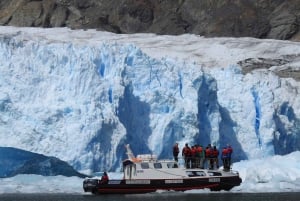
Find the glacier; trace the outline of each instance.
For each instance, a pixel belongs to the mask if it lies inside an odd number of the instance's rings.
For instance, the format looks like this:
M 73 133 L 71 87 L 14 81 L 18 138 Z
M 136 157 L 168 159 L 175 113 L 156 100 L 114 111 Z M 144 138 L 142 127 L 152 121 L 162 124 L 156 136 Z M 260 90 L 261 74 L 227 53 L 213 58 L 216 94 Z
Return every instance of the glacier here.
M 164 158 L 172 158 L 172 145 L 177 141 L 182 149 L 185 143 L 206 145 L 213 144 L 220 148 L 230 143 L 234 149 L 234 161 L 261 159 L 271 156 L 288 154 L 300 150 L 300 112 L 299 81 L 290 76 L 282 77 L 275 73 L 285 70 L 297 72 L 300 68 L 300 46 L 298 42 L 255 39 L 253 38 L 206 38 L 195 35 L 168 36 L 149 34 L 116 34 L 91 30 L 72 30 L 65 28 L 56 28 L 50 29 L 32 28 L 0 27 L 0 147 L 14 147 L 38 153 L 57 157 L 70 163 L 75 169 L 85 173 L 97 171 L 120 171 L 120 165 L 125 156 L 124 144 L 130 144 L 134 154 L 152 153 Z M 241 63 L 262 58 L 272 60 L 294 58 L 284 63 L 273 62 L 266 68 L 258 68 L 245 73 Z

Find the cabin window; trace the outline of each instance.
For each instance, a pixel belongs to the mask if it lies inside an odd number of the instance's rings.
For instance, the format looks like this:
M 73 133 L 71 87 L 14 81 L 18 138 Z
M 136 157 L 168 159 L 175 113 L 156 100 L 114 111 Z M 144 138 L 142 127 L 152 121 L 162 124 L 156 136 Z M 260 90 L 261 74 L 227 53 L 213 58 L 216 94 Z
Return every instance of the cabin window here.
M 186 174 L 190 177 L 194 177 L 195 176 L 193 172 L 191 171 L 187 171 Z
M 149 163 L 141 163 L 141 168 L 144 169 L 149 169 Z
M 201 171 L 186 171 L 186 174 L 190 177 L 195 177 L 206 176 L 205 172 Z
M 161 169 L 162 168 L 162 164 L 160 163 L 155 163 L 153 164 L 155 169 Z
M 215 172 L 209 171 L 208 174 L 210 176 L 221 176 L 223 175 L 219 172 Z
M 167 163 L 167 167 L 170 168 L 178 168 L 178 164 L 176 163 L 172 163 L 174 162 L 170 163 Z
M 201 171 L 198 171 L 194 172 L 196 176 L 206 176 L 205 172 Z

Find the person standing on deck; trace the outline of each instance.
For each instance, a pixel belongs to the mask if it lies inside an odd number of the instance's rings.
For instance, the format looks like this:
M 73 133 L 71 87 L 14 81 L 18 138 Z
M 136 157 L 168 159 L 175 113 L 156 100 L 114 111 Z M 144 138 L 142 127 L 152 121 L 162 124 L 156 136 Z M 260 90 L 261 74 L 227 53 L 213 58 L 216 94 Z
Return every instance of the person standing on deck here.
M 228 154 L 228 158 L 229 170 L 231 166 L 231 158 L 233 151 L 232 147 L 230 147 L 232 146 L 228 144 L 227 147 Z
M 104 172 L 101 178 L 101 184 L 107 184 L 109 180 L 109 178 L 107 174 L 107 172 Z
M 222 155 L 221 155 L 223 163 L 224 171 L 228 171 L 230 170 L 230 166 L 228 158 L 228 151 L 227 147 L 224 147 L 222 151 Z
M 200 168 L 200 155 L 202 151 L 202 150 L 198 144 L 194 147 L 196 147 L 196 151 L 195 149 L 196 155 L 195 153 L 196 163 L 195 161 L 196 166 L 194 167 L 199 168 Z
M 186 143 L 184 148 L 182 150 L 182 156 L 184 157 L 185 163 L 185 167 L 188 168 L 186 169 L 191 168 L 191 163 L 190 165 L 191 161 L 191 149 L 188 145 L 188 143 Z
M 207 146 L 205 151 L 205 155 L 208 165 L 208 169 L 213 169 L 214 162 L 213 157 L 213 149 L 211 145 L 212 144 L 208 144 L 208 146 Z
M 191 151 L 191 161 L 192 165 L 191 168 L 195 168 L 196 166 L 196 146 L 192 146 Z
M 218 157 L 219 155 L 219 150 L 215 147 L 217 146 L 214 146 L 212 151 L 213 159 L 213 169 L 216 169 L 214 168 L 218 169 L 219 167 Z
M 201 145 L 199 146 L 200 158 L 200 168 L 204 169 L 205 157 L 205 151 L 203 146 Z
M 175 143 L 174 147 L 173 145 L 173 156 L 175 161 L 178 162 L 178 160 L 179 148 L 178 143 Z

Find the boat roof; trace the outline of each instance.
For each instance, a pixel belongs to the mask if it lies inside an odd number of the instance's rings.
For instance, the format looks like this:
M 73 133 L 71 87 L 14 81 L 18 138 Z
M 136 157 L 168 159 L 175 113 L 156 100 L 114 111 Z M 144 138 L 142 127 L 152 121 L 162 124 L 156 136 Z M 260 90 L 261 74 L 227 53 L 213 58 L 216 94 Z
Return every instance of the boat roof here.
M 123 162 L 123 166 L 126 166 L 131 164 L 148 163 L 170 163 L 174 164 L 177 163 L 176 161 L 168 159 L 162 159 L 158 160 L 156 155 L 148 154 L 139 154 L 141 155 L 137 155 L 137 157 L 133 158 L 129 158 L 124 160 Z

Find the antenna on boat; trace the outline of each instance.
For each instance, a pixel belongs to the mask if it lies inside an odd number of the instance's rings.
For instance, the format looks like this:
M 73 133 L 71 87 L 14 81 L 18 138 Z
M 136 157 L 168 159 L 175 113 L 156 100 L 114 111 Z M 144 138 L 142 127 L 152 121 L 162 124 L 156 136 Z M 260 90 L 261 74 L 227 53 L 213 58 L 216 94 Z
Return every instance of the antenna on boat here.
M 128 157 L 128 159 L 133 160 L 135 159 L 135 157 L 131 149 L 129 144 L 126 144 L 125 147 L 127 151 L 126 153 Z

